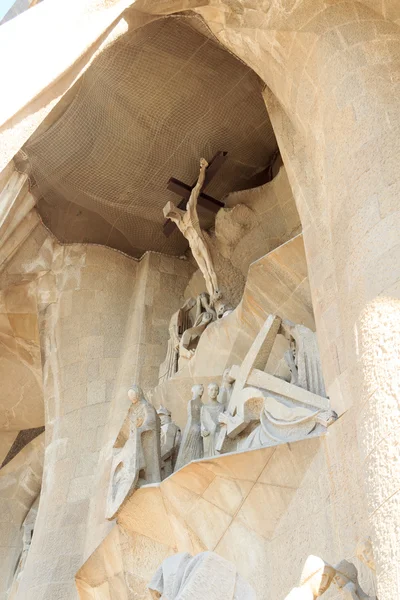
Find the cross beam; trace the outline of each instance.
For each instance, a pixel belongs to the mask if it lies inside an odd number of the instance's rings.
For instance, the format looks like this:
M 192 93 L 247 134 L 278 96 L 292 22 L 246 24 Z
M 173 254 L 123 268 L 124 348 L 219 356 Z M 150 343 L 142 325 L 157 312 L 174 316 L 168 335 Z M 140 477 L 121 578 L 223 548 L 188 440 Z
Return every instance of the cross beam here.
M 167 185 L 167 189 L 181 196 L 181 200 L 177 206 L 180 209 L 185 209 L 191 193 L 192 189 L 196 184 L 197 180 L 190 186 L 174 178 L 170 178 Z M 203 189 L 209 184 L 225 161 L 227 157 L 227 152 L 219 151 L 216 154 L 210 162 L 208 167 L 207 167 Z M 224 206 L 224 203 L 202 192 L 199 196 L 198 203 L 201 206 L 215 213 L 222 207 Z M 163 229 L 165 237 L 169 237 L 174 230 L 176 226 L 171 220 L 167 220 L 164 224 Z

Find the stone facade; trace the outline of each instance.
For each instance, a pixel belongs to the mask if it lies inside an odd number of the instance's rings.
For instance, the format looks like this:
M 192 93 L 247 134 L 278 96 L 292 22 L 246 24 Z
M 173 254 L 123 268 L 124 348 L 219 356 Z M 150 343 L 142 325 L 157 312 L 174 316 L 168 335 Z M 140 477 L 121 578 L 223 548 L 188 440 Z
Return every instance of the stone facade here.
M 216 553 L 252 588 L 259 600 L 302 597 L 302 573 L 309 555 L 334 569 L 324 596 L 329 600 L 366 595 L 381 600 L 397 600 L 400 593 L 400 485 L 398 464 L 400 297 L 398 255 L 400 229 L 398 155 L 400 9 L 394 1 L 272 0 L 268 2 L 180 1 L 139 0 L 118 20 L 130 2 L 85 3 L 57 16 L 44 4 L 21 18 L 21 33 L 38 25 L 38 13 L 54 18 L 52 32 L 55 56 L 57 31 L 76 25 L 76 34 L 52 70 L 33 42 L 24 66 L 44 64 L 40 79 L 26 83 L 4 100 L 0 221 L 1 240 L 0 255 L 0 373 L 5 383 L 0 405 L 0 457 L 5 458 L 19 431 L 45 425 L 45 433 L 28 444 L 0 472 L 2 567 L 1 600 L 11 600 L 10 592 L 23 544 L 21 526 L 40 491 L 39 510 L 15 600 L 145 600 L 158 590 L 147 585 L 169 557 L 178 553 Z M 265 84 L 263 97 L 285 167 L 265 186 L 228 195 L 230 211 L 220 212 L 208 234 L 215 271 L 238 295 L 233 312 L 207 325 L 187 362 L 170 378 L 159 383 L 159 369 L 167 350 L 170 319 L 188 299 L 206 290 L 193 259 L 147 252 L 138 260 L 103 246 L 80 244 L 62 245 L 41 225 L 25 175 L 18 174 L 10 160 L 99 51 L 108 34 L 117 38 L 125 26 L 135 28 L 159 16 L 189 10 L 201 17 L 217 41 L 251 68 Z M 114 447 L 130 406 L 126 390 L 138 383 L 156 410 L 164 406 L 184 432 L 191 388 L 222 383 L 223 372 L 235 366 L 241 369 L 269 314 L 316 331 L 327 401 L 338 417 L 328 429 L 289 443 L 199 458 L 177 469 L 164 480 L 130 490 L 114 524 L 106 519 L 106 502 Z M 263 363 L 253 367 L 270 378 L 291 380 L 284 353 L 293 350 L 290 340 L 279 332 Z M 358 548 L 370 537 L 374 562 Z M 0 44 L 17 27 L 15 18 L 0 35 Z M 341 574 L 355 569 L 359 570 L 347 588 Z M 309 589 L 309 600 L 320 592 Z

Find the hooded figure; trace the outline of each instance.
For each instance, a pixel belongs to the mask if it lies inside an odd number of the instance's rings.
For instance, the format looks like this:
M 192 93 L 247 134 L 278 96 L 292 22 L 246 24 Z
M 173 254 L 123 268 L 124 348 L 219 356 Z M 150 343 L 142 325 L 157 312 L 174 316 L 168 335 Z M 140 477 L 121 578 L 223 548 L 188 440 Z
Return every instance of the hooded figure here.
M 153 599 L 170 600 L 256 600 L 255 593 L 249 584 L 238 574 L 235 565 L 213 552 L 205 551 L 193 557 L 187 552 L 179 553 L 165 559 L 154 575 L 148 586 Z

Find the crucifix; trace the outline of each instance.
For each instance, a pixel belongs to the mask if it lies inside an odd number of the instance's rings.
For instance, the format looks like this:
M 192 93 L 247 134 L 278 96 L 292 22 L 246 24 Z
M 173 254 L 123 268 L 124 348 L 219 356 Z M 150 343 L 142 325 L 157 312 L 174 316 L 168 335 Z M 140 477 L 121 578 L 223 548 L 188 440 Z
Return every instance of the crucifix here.
M 189 243 L 192 254 L 198 266 L 204 277 L 207 291 L 209 295 L 211 308 L 217 302 L 221 303 L 222 295 L 218 285 L 216 272 L 213 263 L 209 238 L 206 232 L 201 229 L 197 207 L 201 197 L 201 191 L 206 180 L 206 174 L 210 166 L 204 158 L 201 158 L 199 175 L 196 184 L 190 192 L 188 201 L 186 205 L 186 209 L 182 209 L 176 206 L 170 200 L 164 207 L 163 212 L 164 216 L 175 224 Z
M 191 193 L 197 182 L 190 186 L 172 177 L 168 180 L 167 189 L 181 196 L 182 200 L 178 203 L 177 208 L 183 210 L 185 209 Z M 210 182 L 224 163 L 227 157 L 228 152 L 218 151 L 210 162 L 206 170 L 203 191 Z M 224 206 L 224 203 L 202 192 L 198 196 L 198 205 L 199 205 L 215 213 L 222 207 Z M 165 237 L 169 237 L 174 230 L 176 226 L 174 222 L 170 220 L 167 220 L 164 225 L 163 229 Z

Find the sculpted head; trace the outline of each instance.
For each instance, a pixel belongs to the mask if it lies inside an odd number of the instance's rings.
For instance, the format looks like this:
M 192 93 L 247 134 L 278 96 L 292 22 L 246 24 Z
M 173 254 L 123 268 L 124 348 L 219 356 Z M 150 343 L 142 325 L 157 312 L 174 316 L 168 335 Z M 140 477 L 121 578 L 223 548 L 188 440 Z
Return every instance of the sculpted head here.
M 201 384 L 197 384 L 192 387 L 192 398 L 201 398 L 204 392 L 204 386 Z
M 217 309 L 217 318 L 220 319 L 222 318 L 227 309 L 227 306 L 223 303 L 219 305 Z
M 158 416 L 159 414 L 161 425 L 165 425 L 166 424 L 171 423 L 172 419 L 171 418 L 171 412 L 166 408 L 162 406 L 157 411 Z
M 359 559 L 359 560 L 365 564 L 371 569 L 375 571 L 376 569 L 375 561 L 372 546 L 371 540 L 369 537 L 365 540 L 361 540 L 358 544 L 356 550 L 356 555 Z
M 135 404 L 140 400 L 140 399 L 144 397 L 144 395 L 141 387 L 135 384 L 131 386 L 131 387 L 128 391 L 128 397 L 134 405 Z
M 347 583 L 352 582 L 357 584 L 358 580 L 358 573 L 356 568 L 353 564 L 346 560 L 343 560 L 334 567 L 335 571 L 334 581 L 336 585 L 340 588 L 344 587 Z
M 308 587 L 314 596 L 317 597 L 323 594 L 329 587 L 334 577 L 335 573 L 334 568 L 318 557 L 311 555 L 307 558 L 304 566 L 299 585 Z
M 207 303 L 208 304 L 209 304 L 210 298 L 209 294 L 206 292 L 201 292 L 199 295 L 199 299 L 202 301 Z
M 215 302 L 222 299 L 223 293 L 222 295 L 222 290 L 218 289 L 215 289 L 214 294 L 212 300 L 215 304 Z
M 215 383 L 213 382 L 208 385 L 208 395 L 211 400 L 216 400 L 219 392 L 219 386 Z
M 163 210 L 163 214 L 165 218 L 168 218 L 176 222 L 181 220 L 184 213 L 184 211 L 182 211 L 176 207 L 173 203 L 174 202 L 169 201 L 164 207 Z
M 224 370 L 222 379 L 224 383 L 230 384 L 234 383 L 235 379 L 230 375 L 230 368 L 228 368 Z

